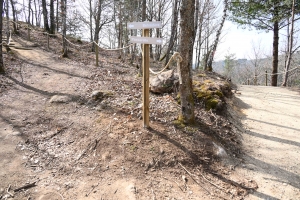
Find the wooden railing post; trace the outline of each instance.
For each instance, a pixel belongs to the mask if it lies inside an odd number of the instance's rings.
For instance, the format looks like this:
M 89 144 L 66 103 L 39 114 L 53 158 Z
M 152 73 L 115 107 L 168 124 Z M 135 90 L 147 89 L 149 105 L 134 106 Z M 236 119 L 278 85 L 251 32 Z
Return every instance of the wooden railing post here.
M 47 48 L 49 51 L 49 33 L 47 33 Z
M 29 24 L 27 28 L 28 32 L 28 39 L 30 42 L 30 29 Z
M 99 64 L 98 61 L 99 63 L 99 52 L 98 41 L 97 39 L 95 46 L 96 44 L 95 48 L 96 58 L 96 65 L 98 68 Z
M 267 69 L 265 72 L 265 84 L 267 87 L 267 80 L 268 82 L 267 77 Z

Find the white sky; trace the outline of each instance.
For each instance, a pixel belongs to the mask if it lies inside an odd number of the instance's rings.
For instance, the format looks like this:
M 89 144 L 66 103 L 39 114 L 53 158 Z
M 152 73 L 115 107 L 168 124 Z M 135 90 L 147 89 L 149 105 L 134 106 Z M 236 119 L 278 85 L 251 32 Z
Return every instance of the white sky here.
M 273 35 L 272 31 L 267 33 L 264 31 L 259 31 L 254 29 L 250 31 L 249 29 L 243 29 L 230 21 L 226 21 L 223 30 L 223 36 L 221 39 L 216 52 L 215 60 L 224 60 L 225 55 L 229 54 L 235 54 L 235 57 L 238 59 L 246 58 L 247 59 L 253 58 L 253 46 L 257 47 L 260 45 L 262 53 L 262 57 L 266 57 L 264 55 L 272 55 L 272 49 Z M 283 37 L 280 38 L 283 39 Z

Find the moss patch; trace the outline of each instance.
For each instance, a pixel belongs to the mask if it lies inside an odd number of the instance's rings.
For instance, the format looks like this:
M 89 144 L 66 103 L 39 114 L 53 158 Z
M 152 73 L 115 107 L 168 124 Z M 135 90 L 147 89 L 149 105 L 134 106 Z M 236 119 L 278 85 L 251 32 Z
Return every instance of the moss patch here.
M 200 81 L 193 81 L 193 89 L 194 97 L 196 102 L 200 102 L 204 103 L 205 109 L 208 110 L 213 109 L 217 109 L 218 103 L 221 102 L 224 95 L 221 89 L 222 86 L 219 84 L 213 81 L 214 80 L 206 79 L 208 80 Z

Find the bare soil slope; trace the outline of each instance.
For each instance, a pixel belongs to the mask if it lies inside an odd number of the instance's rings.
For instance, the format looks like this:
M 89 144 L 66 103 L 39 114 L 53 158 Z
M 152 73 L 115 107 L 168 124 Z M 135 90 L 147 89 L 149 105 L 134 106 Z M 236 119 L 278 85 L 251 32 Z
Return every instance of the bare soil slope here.
M 196 110 L 197 122 L 195 126 L 175 125 L 180 108 L 176 98 L 177 94 L 151 95 L 150 114 L 151 129 L 142 129 L 141 116 L 141 78 L 137 76 L 137 69 L 118 59 L 119 53 L 100 52 L 100 67 L 94 67 L 95 55 L 86 49 L 70 48 L 70 58 L 61 58 L 59 54 L 60 38 L 51 38 L 50 50 L 46 51 L 45 35 L 33 30 L 31 37 L 35 43 L 26 41 L 26 30 L 20 30 L 19 36 L 13 36 L 16 46 L 26 47 L 27 49 L 18 48 L 5 55 L 7 75 L 1 76 L 0 109 L 0 199 L 129 199 L 242 199 L 251 189 L 256 188 L 256 183 L 242 176 L 231 176 L 235 165 L 230 158 L 239 155 L 240 141 L 237 129 L 225 114 L 220 116 L 215 112 L 207 111 L 202 101 L 196 101 Z M 206 90 L 214 89 L 213 82 L 225 85 L 227 81 L 213 74 L 196 78 L 198 85 L 207 84 Z M 17 190 L 34 182 L 36 186 Z M 226 97 L 218 91 L 219 96 Z

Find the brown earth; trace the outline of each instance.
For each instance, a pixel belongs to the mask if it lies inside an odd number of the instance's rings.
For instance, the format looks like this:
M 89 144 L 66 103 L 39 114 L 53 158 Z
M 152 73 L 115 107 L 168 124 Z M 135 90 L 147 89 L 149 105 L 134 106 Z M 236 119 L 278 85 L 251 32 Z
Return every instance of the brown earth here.
M 31 39 L 37 43 L 25 41 L 27 31 L 21 30 L 19 35 L 12 36 L 16 46 L 26 47 L 28 50 L 16 48 L 4 55 L 7 74 L 0 77 L 0 193 L 0 199 L 147 199 L 241 199 L 258 186 L 252 177 L 236 174 L 233 169 L 240 163 L 240 127 L 233 110 L 224 108 L 220 111 L 208 111 L 202 101 L 196 101 L 196 123 L 193 127 L 174 123 L 180 110 L 176 97 L 177 93 L 159 95 L 151 94 L 150 101 L 150 129 L 143 129 L 141 118 L 141 78 L 137 76 L 138 70 L 127 63 L 125 58 L 120 62 L 119 53 L 109 53 L 102 51 L 100 55 L 100 67 L 94 67 L 95 55 L 84 48 L 70 48 L 70 58 L 61 58 L 59 54 L 60 38 L 51 38 L 50 51 L 46 47 L 45 35 L 37 31 L 32 33 Z M 213 73 L 202 76 L 196 76 L 195 81 L 227 85 L 227 81 Z M 15 191 L 14 190 L 35 182 L 35 186 Z M 229 102 L 229 96 L 222 99 Z

